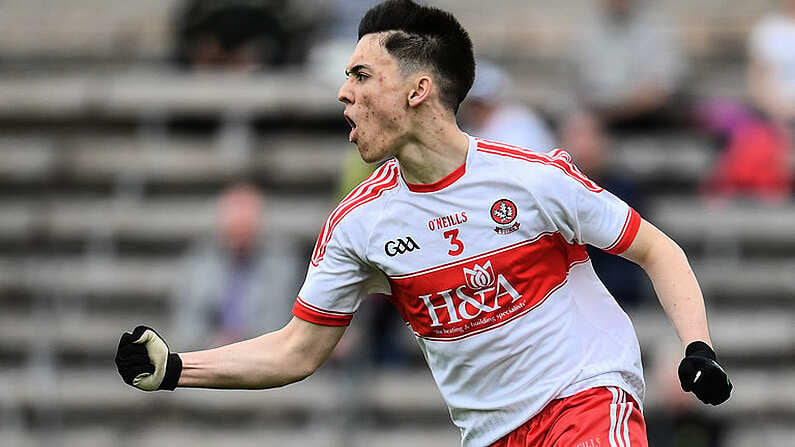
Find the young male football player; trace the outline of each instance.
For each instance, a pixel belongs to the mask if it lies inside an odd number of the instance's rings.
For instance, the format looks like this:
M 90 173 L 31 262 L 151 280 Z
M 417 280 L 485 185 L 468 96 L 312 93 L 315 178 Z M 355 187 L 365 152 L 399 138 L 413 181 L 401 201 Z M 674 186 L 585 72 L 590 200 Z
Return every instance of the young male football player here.
M 639 345 L 630 321 L 595 275 L 584 247 L 587 243 L 634 261 L 646 270 L 686 352 L 678 370 L 683 388 L 707 403 L 718 404 L 728 399 L 732 387 L 712 350 L 701 291 L 681 248 L 623 202 L 581 174 L 563 151 L 545 154 L 469 136 L 456 126 L 456 110 L 473 83 L 474 63 L 471 39 L 451 14 L 404 0 L 389 0 L 370 9 L 360 22 L 358 43 L 346 69 L 347 79 L 337 94 L 351 126 L 350 137 L 366 162 L 390 159 L 348 195 L 331 214 L 320 232 L 305 282 L 293 307 L 294 318 L 282 329 L 242 342 L 200 352 L 172 353 L 156 331 L 142 326 L 122 336 L 116 359 L 124 381 L 146 391 L 184 387 L 263 389 L 280 386 L 308 377 L 324 362 L 342 335 L 364 295 L 377 289 L 388 293 L 412 329 L 466 446 L 504 446 L 647 445 L 641 407 L 644 390 Z

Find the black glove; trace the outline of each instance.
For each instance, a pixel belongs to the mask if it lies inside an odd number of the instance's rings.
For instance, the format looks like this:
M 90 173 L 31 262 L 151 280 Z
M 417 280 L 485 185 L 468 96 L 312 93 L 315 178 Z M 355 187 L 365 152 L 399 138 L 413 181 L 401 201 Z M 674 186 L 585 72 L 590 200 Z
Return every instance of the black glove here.
M 169 348 L 165 342 L 154 329 L 144 326 L 137 326 L 132 333 L 126 332 L 122 334 L 115 359 L 118 371 L 125 383 L 145 391 L 166 390 L 175 390 L 182 370 L 182 362 L 178 354 L 169 352 Z
M 733 387 L 725 371 L 716 361 L 716 355 L 712 348 L 701 340 L 689 344 L 686 349 L 684 358 L 679 365 L 678 373 L 682 389 L 686 392 L 692 391 L 698 399 L 707 404 L 717 405 L 726 401 L 730 396 Z

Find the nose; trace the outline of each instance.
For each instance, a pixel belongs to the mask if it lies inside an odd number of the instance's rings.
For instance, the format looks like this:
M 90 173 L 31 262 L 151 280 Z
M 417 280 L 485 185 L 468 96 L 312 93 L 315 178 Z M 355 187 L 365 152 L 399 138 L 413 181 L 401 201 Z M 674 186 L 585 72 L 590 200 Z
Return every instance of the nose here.
M 349 83 L 347 79 L 339 89 L 338 94 L 338 100 L 343 103 L 347 105 L 353 103 L 353 96 L 351 90 L 350 92 Z

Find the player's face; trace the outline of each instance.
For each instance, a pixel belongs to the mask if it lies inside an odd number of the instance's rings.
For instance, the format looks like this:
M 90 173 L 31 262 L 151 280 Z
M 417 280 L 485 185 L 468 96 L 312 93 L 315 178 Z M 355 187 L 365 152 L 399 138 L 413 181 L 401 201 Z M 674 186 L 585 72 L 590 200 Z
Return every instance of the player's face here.
M 344 114 L 352 129 L 348 139 L 357 145 L 362 159 L 367 162 L 375 162 L 394 155 L 406 138 L 408 124 L 406 117 L 410 84 L 407 78 L 401 74 L 396 59 L 387 52 L 380 42 L 379 35 L 371 34 L 365 36 L 359 41 L 346 69 L 347 77 L 338 94 L 338 99 L 346 105 Z

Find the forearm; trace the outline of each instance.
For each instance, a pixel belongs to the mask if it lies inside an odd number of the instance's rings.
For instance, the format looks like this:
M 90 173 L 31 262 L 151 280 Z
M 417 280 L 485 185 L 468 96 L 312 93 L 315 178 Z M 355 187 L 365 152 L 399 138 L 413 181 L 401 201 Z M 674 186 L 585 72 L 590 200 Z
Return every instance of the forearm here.
M 638 264 L 644 269 L 651 280 L 660 303 L 675 329 L 684 346 L 693 341 L 701 340 L 711 345 L 703 296 L 695 276 L 682 249 L 672 240 L 658 229 L 643 219 L 635 240 L 623 256 Z
M 261 389 L 281 386 L 301 380 L 312 373 L 309 367 L 300 365 L 300 359 L 291 359 L 289 353 L 280 339 L 284 337 L 277 331 L 252 339 L 212 349 L 179 354 L 183 364 L 178 386 L 185 387 L 244 389 Z
M 671 322 L 684 346 L 693 341 L 701 340 L 711 345 L 703 296 L 695 276 L 684 253 L 679 246 L 669 239 L 669 243 L 659 248 L 659 255 L 650 260 L 644 267 L 653 284 L 655 291 L 664 310 Z
M 185 387 L 250 389 L 261 389 L 278 387 L 304 379 L 315 371 L 330 354 L 344 332 L 344 328 L 319 326 L 295 318 L 280 330 L 252 339 L 214 349 L 179 354 L 182 360 L 182 370 L 178 386 Z

